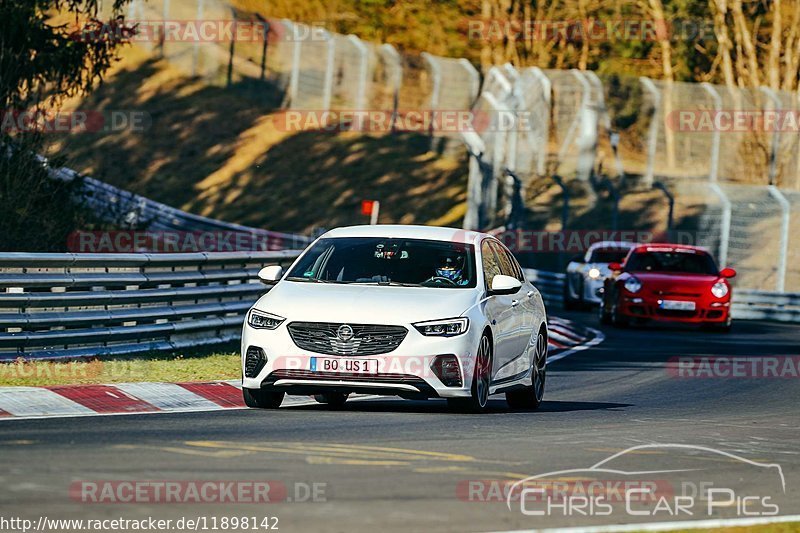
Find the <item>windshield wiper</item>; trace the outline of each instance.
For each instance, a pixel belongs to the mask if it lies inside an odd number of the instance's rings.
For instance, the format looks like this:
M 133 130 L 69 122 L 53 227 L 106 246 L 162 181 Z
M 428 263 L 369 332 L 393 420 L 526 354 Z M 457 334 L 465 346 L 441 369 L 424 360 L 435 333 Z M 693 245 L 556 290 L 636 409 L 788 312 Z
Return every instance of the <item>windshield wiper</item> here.
M 323 283 L 342 283 L 337 281 L 329 280 L 324 280 L 317 278 L 310 278 L 294 276 L 289 276 L 291 277 L 284 278 L 288 281 L 308 282 Z

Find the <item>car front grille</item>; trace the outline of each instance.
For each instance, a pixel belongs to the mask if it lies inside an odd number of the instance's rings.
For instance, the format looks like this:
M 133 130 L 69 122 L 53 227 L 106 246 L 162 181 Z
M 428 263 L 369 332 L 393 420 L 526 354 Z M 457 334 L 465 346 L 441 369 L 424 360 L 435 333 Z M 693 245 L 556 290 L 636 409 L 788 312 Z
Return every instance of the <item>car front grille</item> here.
M 333 355 L 376 355 L 390 352 L 397 348 L 403 340 L 408 332 L 405 327 L 399 326 L 348 324 L 352 330 L 352 338 L 344 340 L 338 336 L 339 328 L 346 325 L 342 323 L 292 322 L 287 327 L 293 341 L 299 348 L 318 353 Z

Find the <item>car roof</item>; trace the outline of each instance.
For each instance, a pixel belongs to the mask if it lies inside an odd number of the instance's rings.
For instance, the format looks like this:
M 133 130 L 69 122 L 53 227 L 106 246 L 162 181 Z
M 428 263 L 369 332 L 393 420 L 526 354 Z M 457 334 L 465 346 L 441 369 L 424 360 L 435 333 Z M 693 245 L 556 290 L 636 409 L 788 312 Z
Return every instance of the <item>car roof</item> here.
M 599 241 L 590 245 L 589 250 L 592 251 L 599 248 L 609 248 L 630 249 L 634 248 L 638 245 L 635 243 L 624 241 Z
M 456 228 L 416 225 L 382 225 L 361 225 L 335 228 L 325 233 L 321 237 L 330 238 L 355 237 L 373 237 L 418 239 L 453 242 L 468 244 L 475 244 L 489 235 L 488 234 Z
M 679 251 L 690 251 L 698 253 L 709 254 L 709 251 L 704 247 L 681 244 L 665 243 L 651 243 L 644 245 L 639 245 L 634 249 L 634 253 L 655 252 L 662 251 L 660 252 Z

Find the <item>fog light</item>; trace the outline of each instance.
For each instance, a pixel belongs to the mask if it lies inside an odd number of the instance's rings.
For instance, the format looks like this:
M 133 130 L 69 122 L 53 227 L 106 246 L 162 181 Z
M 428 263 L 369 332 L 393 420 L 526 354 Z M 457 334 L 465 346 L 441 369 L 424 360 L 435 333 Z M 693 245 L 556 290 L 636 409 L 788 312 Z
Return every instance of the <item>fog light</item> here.
M 458 359 L 455 355 L 439 355 L 434 358 L 430 368 L 439 380 L 447 387 L 461 387 L 463 382 L 461 376 L 460 367 Z
M 263 349 L 256 346 L 249 346 L 246 352 L 244 367 L 244 375 L 249 378 L 257 377 L 266 364 L 267 359 Z

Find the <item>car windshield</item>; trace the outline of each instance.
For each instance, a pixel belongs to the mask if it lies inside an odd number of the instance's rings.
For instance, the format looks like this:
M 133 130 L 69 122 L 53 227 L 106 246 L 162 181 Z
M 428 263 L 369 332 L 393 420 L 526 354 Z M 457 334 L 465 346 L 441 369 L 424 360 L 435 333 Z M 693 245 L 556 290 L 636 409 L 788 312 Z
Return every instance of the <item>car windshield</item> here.
M 391 238 L 363 237 L 329 238 L 318 240 L 289 272 L 286 279 L 290 281 L 353 284 L 363 284 L 421 286 L 449 288 L 476 288 L 476 276 L 474 246 L 466 244 L 443 241 Z
M 718 275 L 718 269 L 712 257 L 706 253 L 675 251 L 650 251 L 632 254 L 626 265 L 626 270 L 634 272 L 668 272 L 710 275 Z
M 630 250 L 626 248 L 599 248 L 592 251 L 589 262 L 594 263 L 603 263 L 622 262 Z

